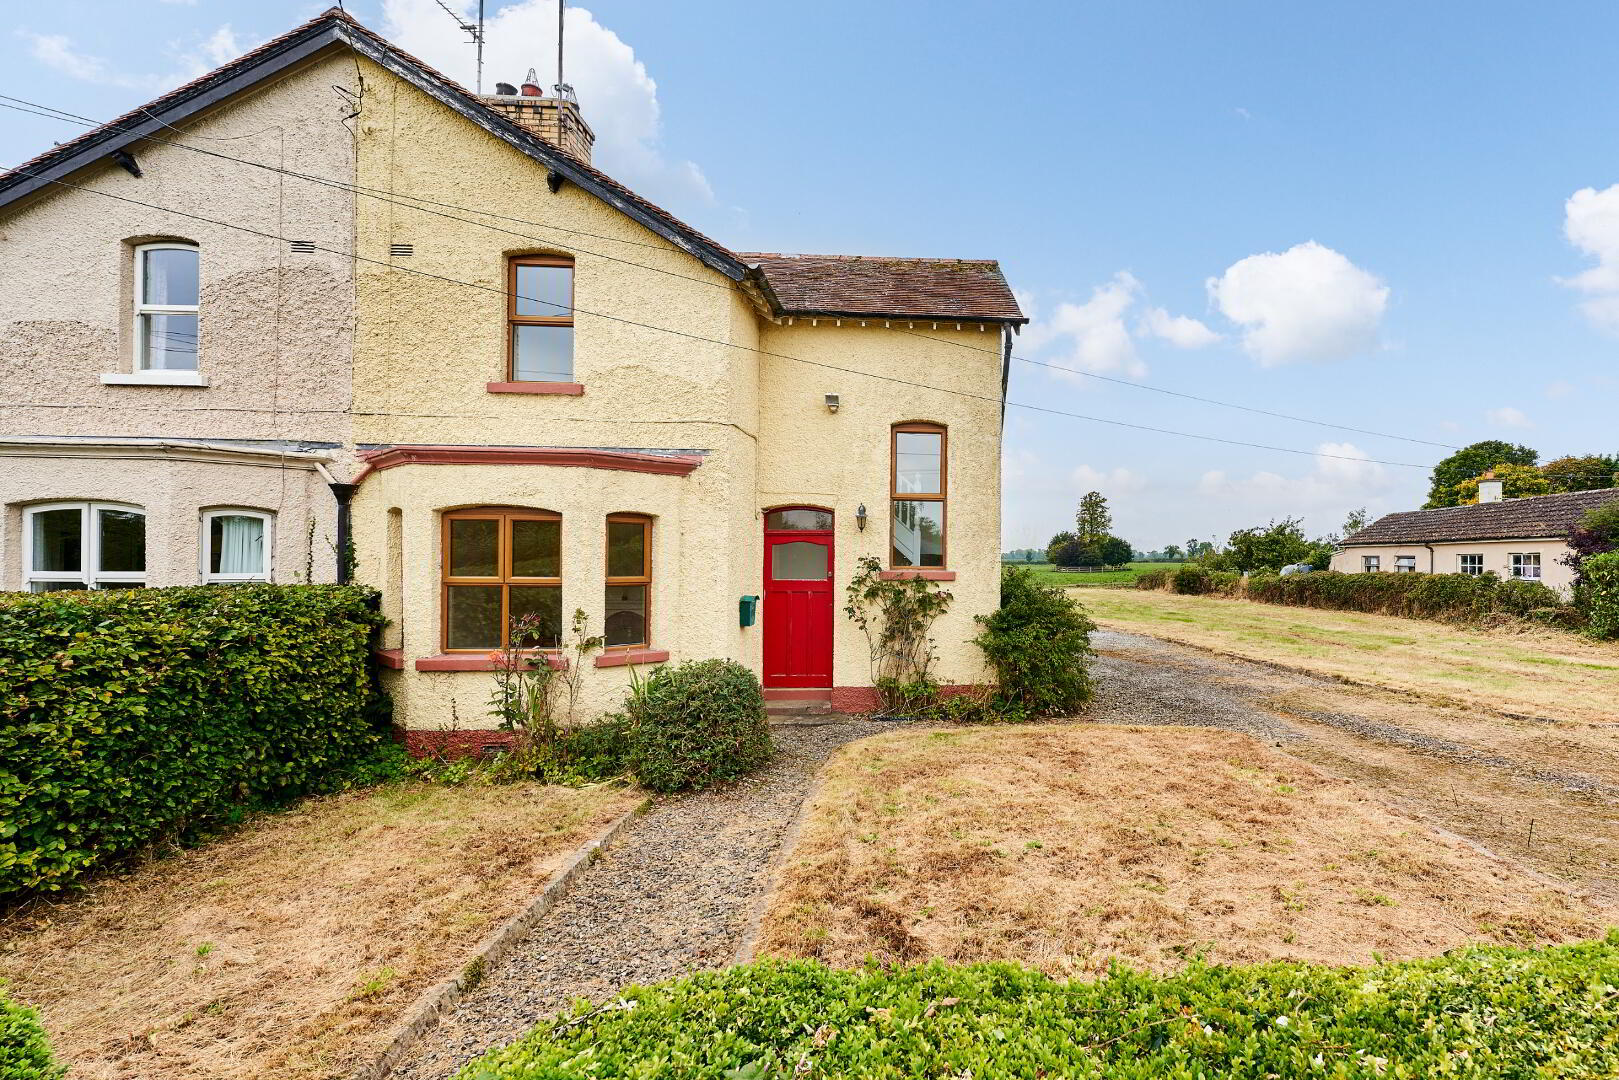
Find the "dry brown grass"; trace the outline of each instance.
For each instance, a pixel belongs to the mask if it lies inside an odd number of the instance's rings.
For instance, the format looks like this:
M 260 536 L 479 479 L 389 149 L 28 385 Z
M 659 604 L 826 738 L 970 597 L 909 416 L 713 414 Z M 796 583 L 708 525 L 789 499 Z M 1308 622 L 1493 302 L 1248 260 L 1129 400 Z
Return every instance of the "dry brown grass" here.
M 79 898 L 21 912 L 0 925 L 0 971 L 16 997 L 39 1007 L 54 1044 L 76 1080 L 306 1078 L 342 1077 L 380 1048 L 384 1033 L 420 991 L 459 970 L 473 944 L 537 893 L 570 851 L 639 799 L 625 789 L 573 789 L 527 785 L 452 788 L 404 785 L 311 801 L 295 810 L 264 819 L 229 838 L 146 866 L 122 878 L 104 881 Z
M 1064 726 L 897 732 L 850 745 L 831 761 L 765 916 L 759 951 L 853 965 L 870 955 L 893 960 L 1021 961 L 1060 975 L 1099 972 L 1114 958 L 1159 971 L 1175 968 L 1196 954 L 1221 963 L 1278 958 L 1342 964 L 1431 955 L 1470 941 L 1558 941 L 1595 936 L 1605 927 L 1601 911 L 1376 802 L 1349 781 L 1334 779 L 1245 735 L 1208 729 Z
M 1100 625 L 1371 684 L 1519 714 L 1598 723 L 1618 723 L 1619 645 L 1589 641 L 1568 633 L 1540 629 L 1475 631 L 1427 621 L 1360 613 L 1316 610 L 1217 597 L 1185 596 L 1160 591 L 1095 589 L 1076 594 Z

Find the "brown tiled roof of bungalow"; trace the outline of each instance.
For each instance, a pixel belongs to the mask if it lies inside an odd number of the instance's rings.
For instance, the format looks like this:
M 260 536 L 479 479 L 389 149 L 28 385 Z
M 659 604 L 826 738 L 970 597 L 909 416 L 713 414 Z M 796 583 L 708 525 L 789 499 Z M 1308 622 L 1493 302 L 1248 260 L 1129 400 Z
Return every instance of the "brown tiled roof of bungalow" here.
M 1355 546 L 1525 539 L 1562 539 L 1590 510 L 1619 500 L 1619 487 L 1596 490 L 1507 499 L 1500 502 L 1391 513 L 1342 541 L 1345 547 Z
M 756 269 L 782 314 L 866 318 L 927 318 L 1022 323 L 1026 320 L 996 260 L 983 260 L 737 252 L 738 257 Z

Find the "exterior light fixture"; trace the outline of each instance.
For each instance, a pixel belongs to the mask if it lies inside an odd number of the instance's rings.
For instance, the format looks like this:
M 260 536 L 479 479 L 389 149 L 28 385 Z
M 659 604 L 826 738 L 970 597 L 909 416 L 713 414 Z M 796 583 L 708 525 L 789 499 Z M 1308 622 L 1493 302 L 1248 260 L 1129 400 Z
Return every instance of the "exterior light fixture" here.
M 867 521 L 868 515 L 866 506 L 861 502 L 856 511 L 856 518 L 857 526 L 860 531 L 864 531 Z
M 839 410 L 840 404 L 840 398 L 838 394 L 825 394 L 824 401 L 828 411 L 835 414 Z

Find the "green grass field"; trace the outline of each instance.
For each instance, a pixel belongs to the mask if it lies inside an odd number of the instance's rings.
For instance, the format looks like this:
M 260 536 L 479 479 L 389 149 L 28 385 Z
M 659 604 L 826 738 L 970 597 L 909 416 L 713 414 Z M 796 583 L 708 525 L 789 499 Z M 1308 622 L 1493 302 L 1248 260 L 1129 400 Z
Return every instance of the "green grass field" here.
M 1026 565 L 1036 572 L 1036 579 L 1043 584 L 1065 586 L 1131 585 L 1137 576 L 1144 571 L 1163 568 L 1177 567 L 1183 564 L 1176 562 L 1132 562 L 1122 569 L 1114 571 L 1077 573 L 1058 572 L 1051 563 L 1036 563 L 1032 564 L 1014 563 L 1005 565 Z

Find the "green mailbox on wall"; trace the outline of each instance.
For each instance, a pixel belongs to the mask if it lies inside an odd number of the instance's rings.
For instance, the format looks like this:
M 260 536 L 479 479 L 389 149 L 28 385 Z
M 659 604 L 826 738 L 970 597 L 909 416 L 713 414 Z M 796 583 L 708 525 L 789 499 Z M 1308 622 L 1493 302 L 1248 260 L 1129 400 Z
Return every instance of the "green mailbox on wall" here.
M 755 595 L 743 595 L 739 601 L 739 626 L 746 627 L 754 625 L 757 621 L 759 597 Z

